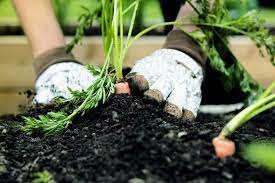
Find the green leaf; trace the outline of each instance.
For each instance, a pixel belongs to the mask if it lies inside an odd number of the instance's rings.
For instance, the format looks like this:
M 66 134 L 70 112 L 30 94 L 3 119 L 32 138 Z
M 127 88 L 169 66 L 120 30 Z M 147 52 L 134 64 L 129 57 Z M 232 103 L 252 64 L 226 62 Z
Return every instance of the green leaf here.
M 45 115 L 40 115 L 39 114 L 38 119 L 27 117 L 21 117 L 24 119 L 25 123 L 26 124 L 20 128 L 29 135 L 35 134 L 35 133 L 39 134 L 41 133 L 47 135 L 51 135 L 59 133 L 63 131 L 67 125 L 71 123 L 71 120 L 66 113 L 60 112 L 50 112 Z
M 54 179 L 52 174 L 49 172 L 45 170 L 44 171 L 35 173 L 33 176 L 33 178 L 32 183 L 54 183 Z
M 211 47 L 208 51 L 208 57 L 210 61 L 210 66 L 214 69 L 228 76 L 229 74 L 229 73 L 226 68 L 225 63 L 222 59 L 215 47 Z
M 66 101 L 74 107 L 73 112 L 63 113 L 59 112 L 42 115 L 37 119 L 24 117 L 26 124 L 22 129 L 29 134 L 37 133 L 54 134 L 63 130 L 69 126 L 76 115 L 83 115 L 100 104 L 105 102 L 115 91 L 114 83 L 118 80 L 122 79 L 122 65 L 127 51 L 134 41 L 147 32 L 154 29 L 159 26 L 170 25 L 176 25 L 176 22 L 170 22 L 158 24 L 150 27 L 142 31 L 134 37 L 131 38 L 137 12 L 140 0 L 135 0 L 136 3 L 131 5 L 130 9 L 132 14 L 130 30 L 125 43 L 123 36 L 124 34 L 124 19 L 123 14 L 129 9 L 123 9 L 124 0 L 100 0 L 98 6 L 94 12 L 84 7 L 85 11 L 79 18 L 79 25 L 74 38 L 68 46 L 67 51 L 71 51 L 75 45 L 79 43 L 84 36 L 86 29 L 90 28 L 95 20 L 100 23 L 103 41 L 103 45 L 105 54 L 105 62 L 102 68 L 98 69 L 91 66 L 87 67 L 91 74 L 98 75 L 98 79 L 84 91 L 74 91 L 68 88 L 72 95 L 72 99 Z M 192 19 L 193 24 L 200 28 L 199 32 L 193 32 L 192 36 L 198 42 L 209 59 L 210 66 L 221 73 L 221 77 L 226 77 L 225 85 L 229 90 L 239 86 L 245 94 L 250 98 L 260 91 L 260 87 L 239 64 L 239 63 L 229 48 L 227 38 L 229 36 L 237 34 L 241 34 L 250 37 L 258 47 L 261 53 L 263 53 L 263 47 L 271 57 L 271 61 L 274 65 L 275 43 L 264 26 L 264 21 L 258 18 L 257 12 L 251 11 L 236 19 L 232 19 L 224 5 L 224 0 L 216 0 L 212 6 L 212 0 L 196 0 L 194 4 L 189 0 L 186 1 L 194 8 L 198 15 Z
M 100 75 L 101 69 L 100 68 L 96 68 L 96 67 L 90 64 L 89 64 L 87 65 L 86 66 L 87 70 L 94 76 L 96 76 Z
M 255 166 L 260 165 L 260 166 L 265 168 L 270 171 L 275 172 L 275 155 L 274 157 L 275 151 L 275 143 L 273 142 L 263 141 L 261 142 L 251 143 L 244 148 L 243 155 L 246 159 L 255 165 Z
M 249 74 L 241 65 L 229 48 L 227 38 L 229 36 L 237 34 L 241 34 L 247 36 L 253 40 L 258 47 L 263 56 L 264 51 L 261 49 L 265 48 L 270 57 L 270 61 L 274 64 L 275 46 L 274 40 L 265 27 L 263 19 L 259 19 L 257 11 L 251 11 L 236 19 L 232 19 L 229 15 L 228 10 L 223 6 L 221 1 L 215 1 L 213 8 L 207 9 L 208 13 L 202 11 L 201 7 L 205 1 L 201 1 L 194 5 L 196 9 L 200 9 L 198 18 L 193 18 L 192 22 L 201 28 L 190 34 L 191 37 L 199 43 L 202 49 L 209 59 L 209 66 L 220 73 L 221 80 L 224 87 L 227 92 L 240 88 L 243 93 L 246 97 L 246 103 L 250 104 L 262 93 L 263 89 Z
M 196 4 L 198 8 L 203 16 L 209 13 L 211 8 L 210 9 L 211 5 L 210 7 L 211 3 L 211 0 L 196 0 Z
M 75 35 L 73 39 L 67 46 L 67 52 L 70 52 L 82 39 L 84 35 L 85 31 L 86 30 L 92 26 L 94 21 L 98 19 L 100 19 L 99 18 L 101 14 L 102 6 L 100 2 L 92 13 L 92 11 L 91 11 L 87 8 L 83 6 L 81 7 L 85 10 L 83 14 L 82 13 L 78 19 L 79 25 L 76 31 Z

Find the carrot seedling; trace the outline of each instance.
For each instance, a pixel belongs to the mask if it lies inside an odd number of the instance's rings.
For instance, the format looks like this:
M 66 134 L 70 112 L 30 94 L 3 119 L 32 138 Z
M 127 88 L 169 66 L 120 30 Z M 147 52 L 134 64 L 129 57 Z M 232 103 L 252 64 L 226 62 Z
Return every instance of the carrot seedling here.
M 275 107 L 275 94 L 273 93 L 272 92 L 275 87 L 275 82 L 273 82 L 257 100 L 251 105 L 243 110 L 239 113 L 225 125 L 218 137 L 217 137 L 213 139 L 213 143 L 216 153 L 218 157 L 222 158 L 233 155 L 235 150 L 235 146 L 233 142 L 227 139 L 226 138 L 230 136 L 233 133 L 240 127 L 251 119 L 259 114 L 268 110 Z
M 234 89 L 240 90 L 244 95 L 246 100 L 245 103 L 250 104 L 263 92 L 263 88 L 253 79 L 230 50 L 228 36 L 243 35 L 251 39 L 259 49 L 260 52 L 263 56 L 263 47 L 270 57 L 270 61 L 275 65 L 274 59 L 275 51 L 275 44 L 272 35 L 269 34 L 269 30 L 265 26 L 265 21 L 258 17 L 258 12 L 255 10 L 250 11 L 238 18 L 232 18 L 228 10 L 224 4 L 225 0 L 204 0 L 196 1 L 197 5 L 190 0 L 187 1 L 198 15 L 192 19 L 192 23 L 200 28 L 188 34 L 198 42 L 207 57 L 209 61 L 208 63 L 211 68 L 219 73 L 220 80 L 226 92 L 230 93 Z
M 45 171 L 35 173 L 33 176 L 34 179 L 30 182 L 33 183 L 53 183 L 55 182 L 54 179 L 53 175 L 49 172 L 47 170 L 43 170 Z
M 178 24 L 175 22 L 167 22 L 154 25 L 140 32 L 136 36 L 132 37 L 132 33 L 134 28 L 138 8 L 142 0 L 136 0 L 128 7 L 124 8 L 123 4 L 123 0 L 101 0 L 94 12 L 90 12 L 89 9 L 85 8 L 85 13 L 80 16 L 79 19 L 80 24 L 72 41 L 68 46 L 68 51 L 72 50 L 74 46 L 80 42 L 84 35 L 85 29 L 90 28 L 95 20 L 96 20 L 100 23 L 105 57 L 105 61 L 103 67 L 99 70 L 90 65 L 86 68 L 95 76 L 97 76 L 97 80 L 86 90 L 82 91 L 73 91 L 69 89 L 72 95 L 72 98 L 64 101 L 69 103 L 76 107 L 71 113 L 63 112 L 50 112 L 45 115 L 40 115 L 38 119 L 27 117 L 23 117 L 25 124 L 21 129 L 25 132 L 30 135 L 34 133 L 42 133 L 46 135 L 52 135 L 61 132 L 69 126 L 77 115 L 83 115 L 100 104 L 104 104 L 109 97 L 115 93 L 115 83 L 123 81 L 123 77 L 122 72 L 124 59 L 128 50 L 133 43 L 135 41 L 145 34 L 154 29 L 162 26 Z M 124 14 L 132 12 L 132 16 L 129 29 L 127 35 L 124 28 Z M 117 89 L 123 90 L 119 93 L 129 93 L 129 88 L 127 85 L 119 84 L 123 86 Z M 126 34 L 126 39 L 123 35 Z
M 73 112 L 50 112 L 46 115 L 39 116 L 39 119 L 24 117 L 25 124 L 22 128 L 27 134 L 40 133 L 51 135 L 62 131 L 68 127 L 76 116 L 83 115 L 100 104 L 104 104 L 109 97 L 115 93 L 115 84 L 123 81 L 122 69 L 124 60 L 128 50 L 133 43 L 135 41 L 148 32 L 162 26 L 173 25 L 180 27 L 194 25 L 199 28 L 191 33 L 186 32 L 199 44 L 209 60 L 210 66 L 221 73 L 221 77 L 225 86 L 229 91 L 236 86 L 241 88 L 246 95 L 250 102 L 257 96 L 262 93 L 262 87 L 256 82 L 252 78 L 245 70 L 238 61 L 229 48 L 227 37 L 236 34 L 242 34 L 251 38 L 259 48 L 265 47 L 266 51 L 271 56 L 271 60 L 274 64 L 275 43 L 264 26 L 263 20 L 257 18 L 257 13 L 253 11 L 246 14 L 237 19 L 230 18 L 228 11 L 223 4 L 223 0 L 216 0 L 212 6 L 210 0 L 200 0 L 193 4 L 190 0 L 186 0 L 193 8 L 197 15 L 191 22 L 165 22 L 154 25 L 142 31 L 136 35 L 132 36 L 133 31 L 138 8 L 142 0 L 135 0 L 127 7 L 123 7 L 123 0 L 100 0 L 98 5 L 94 12 L 90 12 L 89 9 L 85 8 L 85 13 L 80 16 L 79 20 L 80 24 L 73 40 L 68 47 L 69 52 L 74 46 L 80 42 L 84 35 L 85 30 L 92 26 L 93 22 L 97 20 L 100 24 L 101 28 L 105 59 L 104 65 L 101 69 L 97 69 L 92 66 L 86 66 L 93 75 L 97 75 L 97 79 L 86 91 L 71 91 L 72 98 L 64 101 L 76 106 Z M 128 33 L 124 30 L 124 15 L 132 12 L 132 16 L 129 28 Z M 117 93 L 130 93 L 129 88 L 121 83 L 117 86 Z M 124 86 L 119 88 L 120 84 Z

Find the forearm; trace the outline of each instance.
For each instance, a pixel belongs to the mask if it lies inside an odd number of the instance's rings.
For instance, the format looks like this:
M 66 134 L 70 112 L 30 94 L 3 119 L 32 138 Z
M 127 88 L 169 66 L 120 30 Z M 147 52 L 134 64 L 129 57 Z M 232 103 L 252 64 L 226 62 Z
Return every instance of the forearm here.
M 195 12 L 192 8 L 190 4 L 186 2 L 184 5 L 182 5 L 177 16 L 177 17 L 176 21 L 183 22 L 191 22 L 191 17 L 195 15 Z M 194 26 L 184 26 L 183 28 L 184 30 L 189 32 L 194 30 L 195 29 L 197 28 Z M 176 26 L 174 26 L 173 30 L 178 30 L 180 29 Z
M 52 6 L 51 0 L 13 0 L 13 3 L 16 10 L 18 16 L 20 20 L 24 31 L 31 45 L 34 58 L 48 50 L 55 48 L 60 47 L 65 45 L 64 37 L 54 13 Z
M 190 56 L 204 68 L 205 68 L 206 58 L 206 57 L 198 43 L 191 38 L 186 32 L 194 31 L 193 30 L 197 28 L 194 26 L 181 27 L 181 30 L 178 26 L 174 26 L 173 30 L 168 34 L 166 41 L 163 48 L 173 49 L 181 51 L 185 53 Z M 187 3 L 185 3 L 185 5 L 181 7 L 177 17 L 177 21 L 182 22 L 190 22 L 191 20 L 191 16 L 193 16 L 194 12 L 191 6 Z

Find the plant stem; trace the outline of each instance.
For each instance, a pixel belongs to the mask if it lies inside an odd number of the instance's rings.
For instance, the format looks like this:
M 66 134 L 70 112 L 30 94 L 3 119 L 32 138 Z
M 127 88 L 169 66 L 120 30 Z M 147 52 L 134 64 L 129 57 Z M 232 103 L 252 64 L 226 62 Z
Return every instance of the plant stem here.
M 69 116 L 62 121 L 62 123 L 67 122 L 65 121 L 69 121 L 71 122 L 72 119 L 80 112 L 81 112 L 86 105 L 87 103 L 95 93 L 93 92 L 89 92 L 88 96 L 86 98 L 79 107 L 72 112 Z M 113 44 L 113 42 L 111 42 L 111 45 L 110 45 L 106 59 L 106 60 L 100 74 L 99 78 L 102 78 L 104 75 L 107 76 L 106 70 L 107 72 L 109 67 L 110 61 L 110 56 L 112 52 Z M 106 77 L 104 77 L 104 82 L 103 80 L 102 85 L 104 84 Z M 66 124 L 66 128 L 67 128 L 70 123 L 68 123 Z
M 118 19 L 120 23 L 119 26 L 117 25 L 120 30 L 120 34 L 116 33 L 115 32 L 114 37 L 119 37 L 120 39 L 120 43 L 116 43 L 119 44 L 118 49 L 120 50 L 117 50 L 116 55 L 114 58 L 115 59 L 114 61 L 116 64 L 115 70 L 116 76 L 117 81 L 122 79 L 123 77 L 122 71 L 123 63 L 123 58 L 122 54 L 123 54 L 124 43 L 123 40 L 124 42 L 123 36 L 124 38 L 123 28 L 124 24 L 123 17 L 123 3 L 122 5 L 123 0 L 121 0 L 117 3 L 119 3 L 118 7 L 119 11 L 117 15 L 117 19 Z M 114 15 L 115 17 L 115 14 Z
M 124 15 L 131 9 L 136 5 L 137 1 L 134 2 L 125 9 L 122 13 Z
M 104 13 L 106 12 L 102 12 L 101 25 L 101 29 L 103 40 L 104 52 L 106 56 L 107 51 L 108 53 L 106 46 L 106 39 L 105 34 L 106 36 L 105 27 L 105 19 L 102 17 L 105 17 Z M 104 1 L 101 1 L 102 5 L 102 9 L 105 9 L 105 5 Z
M 139 0 L 137 0 L 135 5 L 133 15 L 132 16 L 130 25 L 127 38 L 126 42 L 126 46 L 129 41 L 132 35 L 133 30 L 136 17 L 138 8 L 139 6 Z
M 193 25 L 193 23 L 189 23 L 173 22 L 165 22 L 163 23 L 159 23 L 149 27 L 139 33 L 129 41 L 125 48 L 127 51 L 129 48 L 133 43 L 134 42 L 141 37 L 147 33 L 159 27 L 161 27 L 169 25 L 181 26 L 184 25 Z
M 274 102 L 269 102 L 271 103 L 268 103 L 262 107 L 258 109 L 257 109 L 247 116 L 244 120 L 247 121 L 251 119 L 261 113 L 273 107 L 274 107 Z M 273 82 L 264 92 L 259 98 L 258 100 L 261 100 L 265 98 L 272 93 L 272 91 L 275 87 L 275 82 Z
M 111 42 L 109 46 L 108 53 L 107 53 L 105 61 L 99 77 L 101 78 L 105 74 L 106 77 L 106 71 L 108 71 L 110 63 L 111 54 L 113 49 L 113 40 L 111 40 Z
M 120 25 L 119 24 L 120 30 L 120 53 L 121 53 L 123 52 L 124 42 L 123 43 L 124 39 L 123 41 L 124 33 L 124 26 L 123 11 L 123 1 L 124 0 L 120 1 L 119 9 L 119 13 Z
M 240 29 L 235 28 L 232 26 L 230 26 L 231 22 L 229 25 L 217 24 L 203 23 L 193 23 L 193 25 L 200 26 L 216 27 L 219 28 L 230 30 L 236 33 L 240 33 L 249 37 L 250 37 L 249 34 L 248 34 Z M 228 22 L 226 23 L 228 24 Z
M 261 108 L 258 109 L 254 111 L 245 118 L 244 120 L 247 121 L 251 119 L 261 113 L 265 111 L 274 107 L 275 107 L 275 101 L 274 101 L 272 102 L 271 102 L 265 105 Z
M 259 99 L 261 99 L 267 97 L 271 92 L 272 94 L 272 91 L 275 87 L 275 82 L 273 82 L 264 92 L 260 97 Z
M 275 94 L 273 94 L 269 96 L 258 101 L 245 109 L 238 114 L 231 120 L 225 126 L 220 134 L 220 135 L 225 137 L 230 135 L 239 127 L 257 114 L 258 114 L 270 108 L 271 106 L 272 108 L 274 104 L 273 103 L 275 99 Z M 261 108 L 260 107 L 266 104 L 267 104 L 267 108 L 265 105 L 265 107 Z M 268 104 L 269 102 L 270 104 L 270 105 Z M 261 110 L 264 109 L 266 109 L 265 110 Z
M 133 30 L 136 18 L 137 12 L 139 5 L 140 0 L 139 0 L 135 2 L 134 11 L 132 16 L 130 25 L 126 41 L 124 51 L 122 53 L 122 62 L 125 58 L 126 54 L 128 50 L 127 48 L 132 35 Z
M 117 78 L 119 78 L 120 73 L 118 73 L 119 63 L 119 49 L 118 36 L 117 38 L 118 34 L 118 29 L 119 25 L 118 24 L 119 14 L 117 10 L 118 8 L 118 0 L 114 0 L 114 2 L 113 11 L 114 11 L 112 23 L 113 34 L 112 38 L 114 41 L 113 58 L 113 62 L 115 67 L 116 73 Z

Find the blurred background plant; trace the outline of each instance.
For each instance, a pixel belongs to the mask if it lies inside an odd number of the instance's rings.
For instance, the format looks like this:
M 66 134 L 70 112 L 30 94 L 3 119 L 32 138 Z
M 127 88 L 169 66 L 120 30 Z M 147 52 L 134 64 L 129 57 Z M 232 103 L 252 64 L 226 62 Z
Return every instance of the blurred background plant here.
M 56 12 L 56 15 L 60 23 L 63 28 L 70 26 L 76 26 L 78 17 L 82 14 L 84 10 L 82 7 L 86 7 L 93 11 L 93 10 L 98 2 L 97 0 L 53 0 L 54 8 Z M 148 27 L 149 26 L 163 21 L 162 15 L 158 0 L 147 0 L 142 2 L 138 14 L 136 24 L 136 29 L 140 30 L 144 27 Z M 0 0 L 0 27 L 2 26 L 15 25 L 19 25 L 16 15 L 12 7 L 10 0 Z M 127 14 L 129 15 L 128 20 L 126 17 L 126 24 L 130 23 L 130 19 L 131 11 Z M 124 6 L 130 5 L 133 0 L 127 0 Z
M 268 25 L 273 24 L 275 28 L 275 1 L 263 0 L 227 0 L 226 3 L 227 8 L 230 10 L 230 14 L 234 19 L 244 14 L 248 11 L 254 9 L 259 9 L 259 16 L 266 19 Z M 63 29 L 67 28 L 69 26 L 76 26 L 78 16 L 84 12 L 81 6 L 85 6 L 92 10 L 96 7 L 97 0 L 52 0 L 55 8 L 56 14 Z M 135 29 L 137 31 L 154 24 L 159 23 L 164 21 L 159 3 L 159 0 L 147 0 L 142 2 L 138 14 L 137 21 Z M 19 24 L 14 11 L 11 4 L 11 0 L 0 0 L 0 27 L 5 26 L 18 26 Z M 134 0 L 126 0 L 126 6 Z M 130 16 L 128 21 L 130 23 Z
M 230 14 L 232 18 L 237 18 L 243 15 L 248 11 L 259 8 L 258 7 L 258 0 L 227 0 L 225 5 L 229 10 Z
M 243 153 L 244 158 L 251 162 L 253 166 L 261 167 L 271 172 L 274 172 L 275 174 L 275 142 L 273 141 L 260 141 L 258 142 L 254 142 L 248 145 L 244 148 Z

